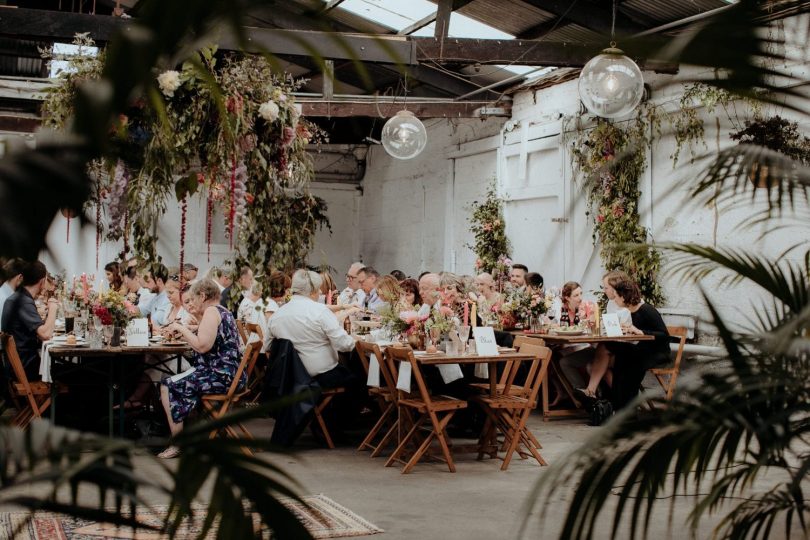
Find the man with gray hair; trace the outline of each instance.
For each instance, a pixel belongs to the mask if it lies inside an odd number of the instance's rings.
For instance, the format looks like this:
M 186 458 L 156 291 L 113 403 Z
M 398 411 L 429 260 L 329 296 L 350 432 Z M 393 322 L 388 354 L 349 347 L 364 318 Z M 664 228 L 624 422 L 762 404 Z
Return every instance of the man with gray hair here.
M 419 311 L 422 314 L 429 313 L 432 307 L 437 307 L 441 300 L 439 292 L 441 281 L 441 279 L 439 275 L 435 273 L 426 273 L 419 280 L 419 292 L 421 299 L 422 297 L 423 304 Z
M 291 341 L 308 373 L 324 388 L 331 388 L 343 385 L 352 378 L 351 370 L 338 363 L 338 352 L 347 352 L 354 349 L 355 341 L 341 326 L 335 316 L 326 305 L 318 302 L 322 280 L 318 273 L 304 269 L 299 269 L 293 274 L 291 287 L 292 299 L 277 310 L 269 322 L 267 339 L 279 338 Z
M 359 282 L 358 277 L 359 272 L 366 266 L 361 262 L 353 262 L 350 266 L 345 276 L 346 280 L 347 286 L 339 295 L 338 300 L 338 305 L 354 305 L 358 307 L 362 306 L 365 300 L 365 294 L 362 289 Z

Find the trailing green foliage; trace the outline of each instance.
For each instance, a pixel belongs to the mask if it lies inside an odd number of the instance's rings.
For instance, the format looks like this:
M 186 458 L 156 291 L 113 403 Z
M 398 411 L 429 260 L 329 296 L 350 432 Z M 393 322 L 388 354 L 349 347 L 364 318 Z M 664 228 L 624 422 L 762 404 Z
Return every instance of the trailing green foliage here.
M 594 226 L 594 244 L 599 243 L 602 263 L 606 270 L 624 270 L 637 280 L 646 301 L 655 305 L 663 304 L 664 298 L 658 279 L 661 263 L 661 255 L 654 246 L 648 244 L 649 231 L 640 224 L 638 204 L 641 193 L 639 183 L 646 166 L 646 152 L 650 137 L 649 117 L 641 114 L 625 126 L 602 119 L 598 120 L 594 129 L 578 132 L 572 147 L 572 157 L 587 193 L 589 210 Z M 627 249 L 631 245 L 644 245 L 636 249 Z
M 471 206 L 471 214 L 468 220 L 470 224 L 470 230 L 474 236 L 474 244 L 466 246 L 478 256 L 475 265 L 476 271 L 494 273 L 498 267 L 500 257 L 508 257 L 511 249 L 509 241 L 506 235 L 506 227 L 503 212 L 503 201 L 497 194 L 494 180 L 487 189 L 484 199 L 480 202 L 474 201 Z

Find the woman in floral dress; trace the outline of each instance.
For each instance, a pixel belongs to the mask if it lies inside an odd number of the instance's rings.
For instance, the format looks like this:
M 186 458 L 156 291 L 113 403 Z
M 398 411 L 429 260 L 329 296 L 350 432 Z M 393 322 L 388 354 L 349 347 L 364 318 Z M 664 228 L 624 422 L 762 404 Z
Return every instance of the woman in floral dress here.
M 190 292 L 192 310 L 200 322 L 196 333 L 179 323 L 172 323 L 166 330 L 179 334 L 193 350 L 193 368 L 177 376 L 165 379 L 161 388 L 161 399 L 165 409 L 172 435 L 176 435 L 182 430 L 183 422 L 188 415 L 198 404 L 202 395 L 227 393 L 240 363 L 239 338 L 235 322 L 231 313 L 219 304 L 220 292 L 215 282 L 208 278 L 195 283 Z M 175 446 L 170 446 L 159 455 L 160 458 L 172 458 L 179 455 L 179 449 Z M 244 387 L 247 377 L 242 373 L 240 387 Z

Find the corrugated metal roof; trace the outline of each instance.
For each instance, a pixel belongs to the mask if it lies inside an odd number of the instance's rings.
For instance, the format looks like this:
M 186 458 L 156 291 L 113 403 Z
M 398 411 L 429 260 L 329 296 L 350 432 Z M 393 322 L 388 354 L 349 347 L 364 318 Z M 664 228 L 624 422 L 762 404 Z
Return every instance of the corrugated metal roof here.
M 526 3 L 519 0 L 476 0 L 458 10 L 462 14 L 513 35 L 517 35 L 530 28 L 554 18 L 552 15 Z
M 728 2 L 721 0 L 624 0 L 620 5 L 620 11 L 632 18 L 639 18 L 651 20 L 658 24 L 662 24 L 679 20 L 722 7 L 728 6 Z

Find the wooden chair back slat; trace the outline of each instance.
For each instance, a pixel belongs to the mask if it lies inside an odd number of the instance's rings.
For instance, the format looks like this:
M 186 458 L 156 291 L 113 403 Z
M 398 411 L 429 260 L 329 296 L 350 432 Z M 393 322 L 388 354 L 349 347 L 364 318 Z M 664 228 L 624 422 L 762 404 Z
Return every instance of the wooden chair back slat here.
M 227 397 L 227 401 L 230 402 L 235 394 L 239 384 L 242 374 L 250 363 L 255 363 L 255 359 L 261 347 L 261 342 L 254 342 L 248 344 L 246 347 L 235 375 L 230 387 L 226 395 Z
M 552 352 L 549 348 L 533 343 L 527 343 L 522 346 L 520 353 L 531 354 L 534 356 L 524 387 L 529 388 L 528 400 L 533 403 L 536 403 L 537 396 L 548 371 L 548 367 L 551 360 Z
M 248 336 L 247 331 L 245 327 L 245 323 L 242 321 L 237 319 L 236 322 L 237 329 L 241 340 L 243 344 L 247 344 Z

